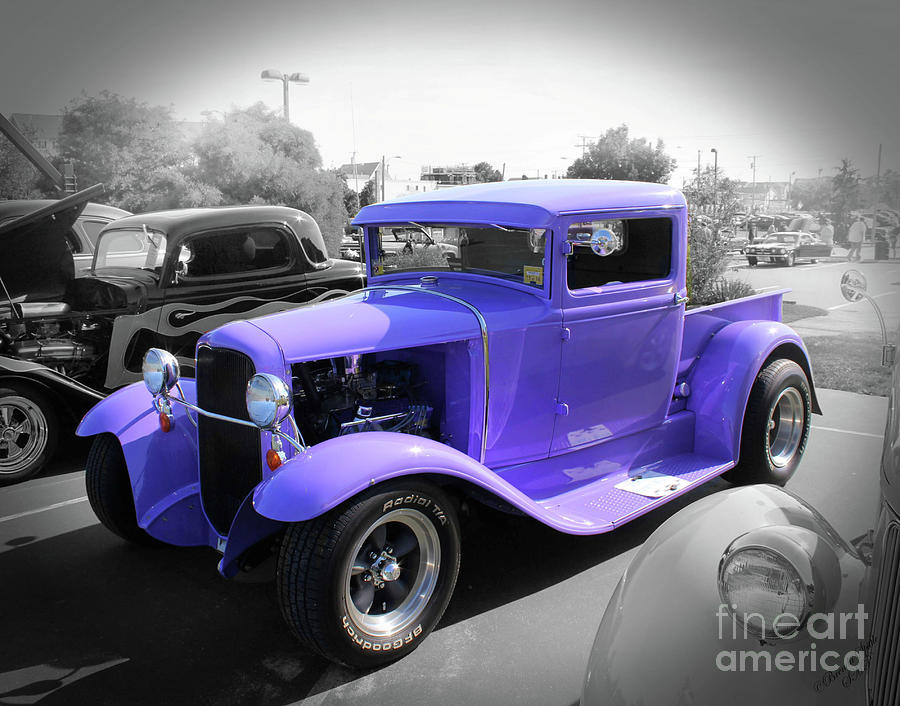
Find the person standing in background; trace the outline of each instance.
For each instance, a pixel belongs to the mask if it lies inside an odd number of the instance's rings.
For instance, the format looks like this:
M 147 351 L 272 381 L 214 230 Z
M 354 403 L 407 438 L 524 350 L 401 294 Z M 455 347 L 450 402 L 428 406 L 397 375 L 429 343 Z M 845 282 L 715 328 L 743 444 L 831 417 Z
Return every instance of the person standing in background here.
M 854 223 L 850 226 L 848 234 L 849 247 L 848 254 L 848 261 L 852 262 L 853 260 L 862 261 L 861 253 L 861 249 L 864 239 L 866 231 L 866 224 L 861 214 Z
M 830 222 L 824 216 L 820 220 L 821 227 L 819 233 L 819 237 L 824 243 L 830 247 L 833 247 L 834 229 Z

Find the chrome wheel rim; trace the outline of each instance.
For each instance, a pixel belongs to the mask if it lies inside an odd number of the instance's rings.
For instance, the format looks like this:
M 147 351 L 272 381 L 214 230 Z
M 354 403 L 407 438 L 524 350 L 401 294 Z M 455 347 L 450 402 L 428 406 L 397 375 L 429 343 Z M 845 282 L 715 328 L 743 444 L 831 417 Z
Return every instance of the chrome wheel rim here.
M 36 404 L 22 396 L 11 396 L 0 399 L 0 475 L 18 473 L 28 468 L 43 452 L 46 447 L 49 435 L 46 417 Z
M 418 620 L 434 593 L 440 568 L 440 541 L 434 526 L 423 514 L 413 509 L 401 508 L 382 516 L 366 530 L 351 552 L 345 572 L 344 597 L 348 612 L 355 623 L 368 634 L 380 637 L 392 636 L 409 628 Z
M 793 459 L 798 451 L 804 434 L 806 412 L 803 398 L 799 390 L 793 387 L 789 387 L 781 391 L 770 411 L 767 425 L 768 441 L 768 455 L 773 466 L 780 468 L 787 466 Z

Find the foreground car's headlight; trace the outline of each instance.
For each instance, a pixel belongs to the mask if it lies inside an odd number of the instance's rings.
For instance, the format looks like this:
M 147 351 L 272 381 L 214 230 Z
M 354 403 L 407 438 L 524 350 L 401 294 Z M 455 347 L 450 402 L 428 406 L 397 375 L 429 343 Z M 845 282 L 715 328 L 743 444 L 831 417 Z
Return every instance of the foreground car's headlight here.
M 177 359 L 170 353 L 164 350 L 156 348 L 151 348 L 145 354 L 142 365 L 143 380 L 147 388 L 154 396 L 167 393 L 178 383 L 180 373 Z
M 290 413 L 292 406 L 292 398 L 291 391 L 281 378 L 275 375 L 265 373 L 254 375 L 248 382 L 246 392 L 246 404 L 249 417 L 252 422 L 263 429 L 270 429 L 279 425 Z
M 771 549 L 760 547 L 750 547 L 734 550 L 723 559 L 719 573 L 719 586 L 721 599 L 730 610 L 739 624 L 746 628 L 748 633 L 761 638 L 785 638 L 796 632 L 804 623 L 809 614 L 811 601 L 805 583 L 796 567 L 786 557 Z

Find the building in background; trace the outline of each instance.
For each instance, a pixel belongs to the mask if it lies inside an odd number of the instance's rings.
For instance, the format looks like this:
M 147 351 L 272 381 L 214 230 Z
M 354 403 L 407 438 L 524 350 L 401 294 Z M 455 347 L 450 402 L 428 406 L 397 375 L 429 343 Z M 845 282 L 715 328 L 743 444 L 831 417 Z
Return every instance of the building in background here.
M 393 158 L 385 161 L 383 190 L 385 200 L 397 199 L 412 194 L 435 190 L 441 186 L 438 182 L 418 178 L 423 170 L 417 165 Z M 374 183 L 377 201 L 382 200 L 382 161 L 342 164 L 338 170 L 351 190 L 359 194 L 370 180 Z
M 437 184 L 439 188 L 443 188 L 476 183 L 478 181 L 477 174 L 469 165 L 461 164 L 460 165 L 440 166 L 423 166 L 421 172 L 421 180 L 428 182 L 433 182 Z

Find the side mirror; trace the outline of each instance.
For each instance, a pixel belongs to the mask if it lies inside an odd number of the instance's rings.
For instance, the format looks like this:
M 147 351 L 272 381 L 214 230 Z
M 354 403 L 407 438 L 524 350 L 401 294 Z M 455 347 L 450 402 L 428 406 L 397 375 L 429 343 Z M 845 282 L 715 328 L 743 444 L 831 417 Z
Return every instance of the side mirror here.
M 884 318 L 880 308 L 875 300 L 866 292 L 867 282 L 863 274 L 857 270 L 848 270 L 842 276 L 840 283 L 841 295 L 849 302 L 856 302 L 866 299 L 872 306 L 878 318 L 882 333 L 883 343 L 882 365 L 889 366 L 894 365 L 896 354 L 896 346 L 889 342 Z

